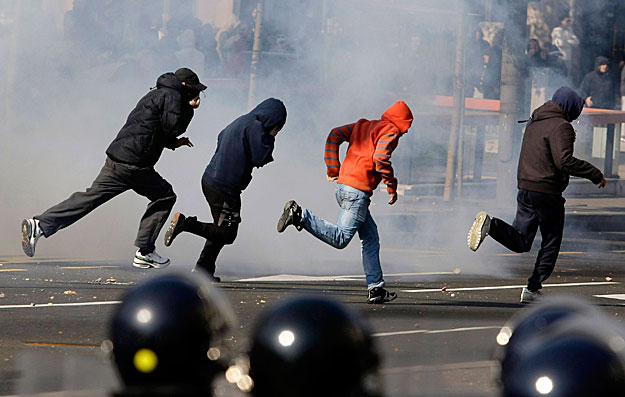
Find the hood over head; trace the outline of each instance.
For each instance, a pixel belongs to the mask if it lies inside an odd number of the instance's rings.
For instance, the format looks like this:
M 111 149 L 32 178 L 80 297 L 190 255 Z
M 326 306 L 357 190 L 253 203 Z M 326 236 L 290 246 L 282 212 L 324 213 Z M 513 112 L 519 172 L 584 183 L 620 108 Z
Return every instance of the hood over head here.
M 600 65 L 609 65 L 609 59 L 603 56 L 598 56 L 595 61 L 595 69 L 598 70 Z
M 184 91 L 184 87 L 179 79 L 175 75 L 175 74 L 171 72 L 167 72 L 158 77 L 156 87 L 158 88 L 165 87 L 174 89 L 182 92 Z
M 411 110 L 404 101 L 397 101 L 386 110 L 380 119 L 389 121 L 399 128 L 402 133 L 406 133 L 411 126 L 413 120 L 413 116 Z
M 281 100 L 273 98 L 269 98 L 260 103 L 252 110 L 250 112 L 263 126 L 267 133 L 276 127 L 281 127 L 285 124 L 287 116 L 287 111 L 285 106 Z
M 570 122 L 577 119 L 581 113 L 584 105 L 584 100 L 575 91 L 568 87 L 563 86 L 558 89 L 554 94 L 551 100 L 563 109 L 565 114 L 565 118 Z

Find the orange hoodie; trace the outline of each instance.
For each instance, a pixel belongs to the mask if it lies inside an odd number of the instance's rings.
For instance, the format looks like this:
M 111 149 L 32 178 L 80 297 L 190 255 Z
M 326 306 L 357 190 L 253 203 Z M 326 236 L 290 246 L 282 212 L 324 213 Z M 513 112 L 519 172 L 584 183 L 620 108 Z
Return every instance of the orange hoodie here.
M 382 115 L 381 120 L 371 120 L 362 119 L 354 123 L 335 128 L 330 133 L 326 141 L 324 158 L 327 168 L 327 175 L 331 177 L 338 177 L 338 182 L 372 194 L 373 190 L 377 187 L 381 180 L 386 184 L 388 193 L 395 193 L 397 186 L 397 180 L 394 175 L 390 159 L 392 151 L 396 148 L 401 135 L 407 132 L 414 120 L 410 108 L 402 101 L 397 101 Z M 342 166 L 339 160 L 339 145 L 345 141 L 350 142 Z

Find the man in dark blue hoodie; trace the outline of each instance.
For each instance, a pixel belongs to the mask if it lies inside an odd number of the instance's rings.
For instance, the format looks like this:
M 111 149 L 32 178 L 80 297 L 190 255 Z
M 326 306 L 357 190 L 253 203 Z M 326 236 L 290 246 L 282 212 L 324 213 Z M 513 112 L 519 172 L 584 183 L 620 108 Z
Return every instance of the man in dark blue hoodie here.
M 241 194 L 251 181 L 253 167 L 259 168 L 273 161 L 272 154 L 274 147 L 275 138 L 286 122 L 287 112 L 283 102 L 274 98 L 268 98 L 247 114 L 240 116 L 219 133 L 216 150 L 202 177 L 202 189 L 211 211 L 213 223 L 199 222 L 196 217 L 188 217 L 179 212 L 175 214 L 165 236 L 165 245 L 170 246 L 175 238 L 182 232 L 188 232 L 207 239 L 205 245 L 195 266 L 204 270 L 216 281 L 221 281 L 215 274 L 215 263 L 218 255 L 224 245 L 232 244 L 237 236 L 238 226 L 240 222 Z
M 565 214 L 563 192 L 568 185 L 570 175 L 588 179 L 601 188 L 605 187 L 606 181 L 601 171 L 589 163 L 573 156 L 574 151 L 575 131 L 570 123 L 581 115 L 584 102 L 580 96 L 568 87 L 561 87 L 554 94 L 552 100 L 545 103 L 534 111 L 524 133 L 517 174 L 518 183 L 517 208 L 516 216 L 511 226 L 498 218 L 491 218 L 484 210 L 478 213 L 469 231 L 467 240 L 470 250 L 477 251 L 487 234 L 513 252 L 526 252 L 530 250 L 538 228 L 540 228 L 542 239 L 541 247 L 536 260 L 533 273 L 521 293 L 521 303 L 527 303 L 540 299 L 542 284 L 551 274 L 554 269 L 562 240 Z
M 155 242 L 177 198 L 170 184 L 153 169 L 165 148 L 173 150 L 182 146 L 193 146 L 187 137 L 178 138 L 186 131 L 195 111 L 200 105 L 199 93 L 208 87 L 200 83 L 198 76 L 190 69 L 182 68 L 173 73 L 165 73 L 158 78 L 156 87 L 141 98 L 128 117 L 126 122 L 106 151 L 107 156 L 104 166 L 90 188 L 83 192 L 76 192 L 64 201 L 50 208 L 42 214 L 29 219 L 24 219 L 22 223 L 22 246 L 26 255 L 33 257 L 38 239 L 42 236 L 49 237 L 59 230 L 72 224 L 112 198 L 130 189 L 147 198 L 150 202 L 141 220 L 135 244 L 138 248 L 132 265 L 141 268 L 164 268 L 170 263 L 169 259 L 161 257 L 155 250 Z

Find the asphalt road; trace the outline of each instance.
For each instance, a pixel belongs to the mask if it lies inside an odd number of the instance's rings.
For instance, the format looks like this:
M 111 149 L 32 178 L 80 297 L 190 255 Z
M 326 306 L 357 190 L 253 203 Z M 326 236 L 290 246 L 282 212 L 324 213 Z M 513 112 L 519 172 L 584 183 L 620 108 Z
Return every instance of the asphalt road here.
M 481 259 L 494 269 L 493 275 L 468 274 L 460 265 L 450 266 L 446 262 L 438 272 L 419 268 L 418 263 L 407 270 L 385 265 L 387 287 L 399 293 L 399 299 L 387 305 L 366 305 L 362 275 L 305 275 L 239 274 L 226 272 L 219 286 L 232 303 L 241 326 L 234 330 L 234 343 L 243 346 L 259 313 L 267 306 L 297 294 L 319 294 L 337 299 L 367 317 L 383 360 L 380 372 L 386 396 L 497 396 L 493 357 L 496 347 L 495 336 L 509 318 L 525 308 L 519 302 L 519 294 L 531 269 L 537 247 L 535 243 L 535 249 L 527 254 L 511 254 L 493 248 L 481 254 Z M 75 390 L 87 390 L 75 395 L 104 395 L 118 387 L 118 381 L 108 358 L 99 348 L 108 335 L 109 319 L 117 303 L 127 289 L 147 278 L 166 271 L 134 269 L 128 263 L 58 259 L 5 257 L 0 260 L 0 395 L 46 393 Z M 624 297 L 597 297 L 601 295 L 625 294 L 625 241 L 619 233 L 586 233 L 565 239 L 557 268 L 543 291 L 548 296 L 567 294 L 586 298 L 619 322 L 625 316 Z M 445 256 L 443 251 L 430 248 L 426 250 L 403 249 L 404 254 L 418 259 Z M 220 381 L 216 395 L 235 396 L 239 395 L 228 383 Z

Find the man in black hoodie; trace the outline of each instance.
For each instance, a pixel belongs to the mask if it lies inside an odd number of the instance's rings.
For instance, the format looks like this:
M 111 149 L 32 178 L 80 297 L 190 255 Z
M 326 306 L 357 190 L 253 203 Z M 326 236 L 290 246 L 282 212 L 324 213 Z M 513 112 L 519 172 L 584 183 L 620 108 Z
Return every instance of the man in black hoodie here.
M 602 56 L 598 56 L 595 61 L 595 69 L 587 74 L 584 78 L 580 87 L 579 92 L 587 107 L 606 109 L 614 109 L 615 103 L 615 83 L 612 77 L 608 71 L 609 59 Z
M 207 87 L 200 83 L 198 76 L 190 69 L 182 68 L 173 73 L 165 73 L 158 78 L 156 87 L 141 98 L 124 125 L 106 151 L 107 156 L 104 166 L 90 188 L 83 192 L 76 192 L 67 199 L 41 214 L 22 221 L 22 246 L 26 255 L 33 257 L 38 239 L 42 236 L 49 237 L 59 230 L 72 224 L 112 198 L 130 189 L 151 200 L 142 218 L 135 244 L 138 248 L 132 265 L 141 268 L 164 268 L 170 263 L 169 259 L 162 257 L 155 252 L 155 242 L 177 198 L 171 185 L 153 169 L 165 147 L 173 150 L 182 146 L 193 146 L 187 137 L 177 138 L 186 131 L 195 110 L 200 104 L 199 93 Z
M 568 185 L 570 175 L 588 179 L 602 188 L 607 184 L 601 171 L 589 163 L 573 157 L 575 136 L 575 132 L 570 122 L 578 118 L 583 108 L 583 99 L 569 87 L 562 87 L 554 93 L 552 100 L 547 102 L 534 111 L 524 133 L 517 174 L 518 182 L 517 209 L 516 216 L 512 225 L 493 217 L 482 211 L 478 213 L 468 235 L 467 240 L 470 250 L 477 251 L 487 234 L 513 252 L 529 252 L 539 227 L 542 235 L 541 247 L 536 260 L 533 273 L 521 293 L 521 303 L 527 303 L 540 299 L 542 284 L 550 275 L 554 269 L 562 240 L 565 214 L 562 193 Z
M 188 232 L 207 239 L 205 245 L 195 266 L 204 270 L 216 281 L 221 280 L 214 276 L 216 259 L 223 246 L 234 242 L 240 221 L 241 194 L 251 181 L 253 167 L 259 168 L 273 161 L 272 154 L 274 147 L 275 137 L 285 124 L 287 115 L 286 108 L 280 100 L 273 98 L 268 98 L 247 114 L 240 116 L 219 133 L 216 150 L 202 177 L 202 189 L 211 211 L 213 223 L 199 222 L 196 217 L 186 217 L 181 212 L 176 213 L 165 235 L 165 245 L 169 247 L 180 232 Z
M 608 72 L 608 65 L 610 62 L 607 57 L 598 56 L 595 62 L 595 70 L 585 75 L 579 90 L 579 95 L 584 99 L 584 103 L 589 107 L 603 109 L 614 109 L 615 102 L 614 87 L 614 81 Z

